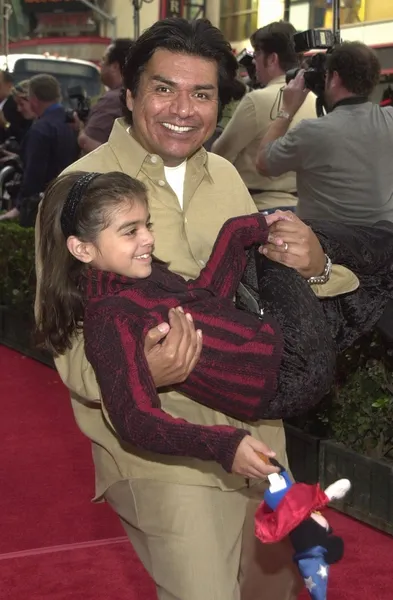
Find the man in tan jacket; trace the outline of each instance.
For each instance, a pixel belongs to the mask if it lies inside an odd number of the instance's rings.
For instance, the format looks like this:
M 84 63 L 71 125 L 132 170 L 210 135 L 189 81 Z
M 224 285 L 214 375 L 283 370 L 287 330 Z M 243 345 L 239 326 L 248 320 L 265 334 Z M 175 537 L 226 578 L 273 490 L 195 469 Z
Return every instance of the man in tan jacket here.
M 253 515 L 265 489 L 264 478 L 250 480 L 240 475 L 228 474 L 218 464 L 190 458 L 158 455 L 124 443 L 116 434 L 108 418 L 93 371 L 84 354 L 82 336 L 77 336 L 71 350 L 56 359 L 56 365 L 62 379 L 70 390 L 73 409 L 78 426 L 91 441 L 96 474 L 96 499 L 106 499 L 118 514 L 135 549 L 155 583 L 160 600 L 294 600 L 299 590 L 299 579 L 293 568 L 289 543 L 265 547 L 256 540 L 253 530 Z M 155 254 L 169 265 L 172 270 L 186 278 L 196 277 L 209 256 L 219 229 L 228 218 L 257 211 L 255 205 L 235 169 L 225 159 L 207 153 L 201 146 L 215 128 L 221 78 L 235 78 L 237 66 L 229 45 L 218 30 L 202 20 L 191 23 L 181 19 L 160 21 L 141 35 L 130 53 L 124 75 L 128 110 L 126 118 L 116 121 L 108 142 L 74 164 L 68 170 L 108 172 L 118 170 L 137 178 L 147 186 L 156 241 Z M 177 320 L 151 331 L 146 344 L 146 357 L 157 388 L 177 383 L 187 377 L 199 355 L 194 332 L 178 315 Z M 280 462 L 286 465 L 284 429 L 281 421 L 239 422 L 176 393 L 160 393 L 162 408 L 172 415 L 198 424 L 229 424 L 249 430 L 252 436 L 275 451 Z M 294 216 L 287 224 L 288 237 L 293 239 L 286 253 L 272 243 L 267 244 L 268 255 L 277 260 L 289 263 L 307 278 L 324 270 L 325 257 L 317 239 L 310 229 Z M 271 467 L 262 466 L 262 473 L 270 472 Z M 37 264 L 38 286 L 40 273 Z
M 246 94 L 240 102 L 233 116 L 220 136 L 213 145 L 212 151 L 227 159 L 235 166 L 253 198 L 259 210 L 265 210 L 281 208 L 290 208 L 296 206 L 297 202 L 296 173 L 289 172 L 277 177 L 268 177 L 257 171 L 256 162 L 259 145 L 271 123 L 282 114 L 282 90 L 285 86 L 285 71 L 298 66 L 298 57 L 295 52 L 292 36 L 295 30 L 289 23 L 275 22 L 256 31 L 250 40 L 255 51 L 256 78 L 264 87 Z M 316 97 L 310 93 L 304 103 L 294 116 L 291 127 L 302 120 L 316 117 Z

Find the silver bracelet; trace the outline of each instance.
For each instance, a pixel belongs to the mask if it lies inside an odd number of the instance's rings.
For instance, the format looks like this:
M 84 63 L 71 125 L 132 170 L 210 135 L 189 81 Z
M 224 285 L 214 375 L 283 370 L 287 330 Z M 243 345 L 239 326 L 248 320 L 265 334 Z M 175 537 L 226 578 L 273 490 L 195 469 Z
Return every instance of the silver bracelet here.
M 308 284 L 312 285 L 317 284 L 324 284 L 328 282 L 329 281 L 332 269 L 332 262 L 330 258 L 325 253 L 325 258 L 326 260 L 324 272 L 319 276 L 314 276 L 307 279 Z

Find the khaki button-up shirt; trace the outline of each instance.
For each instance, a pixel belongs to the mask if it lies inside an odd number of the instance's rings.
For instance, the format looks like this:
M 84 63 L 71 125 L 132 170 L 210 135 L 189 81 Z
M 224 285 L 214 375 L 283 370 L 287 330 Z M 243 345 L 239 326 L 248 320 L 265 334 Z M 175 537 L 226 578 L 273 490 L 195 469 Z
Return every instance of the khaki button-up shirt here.
M 282 107 L 282 89 L 285 85 L 285 75 L 271 81 L 265 88 L 253 91 L 245 95 L 239 104 L 233 116 L 220 136 L 213 145 L 212 151 L 224 157 L 235 166 L 248 189 L 262 191 L 251 194 L 259 210 L 284 206 L 295 206 L 297 202 L 296 193 L 296 176 L 295 172 L 289 172 L 276 177 L 267 177 L 260 174 L 256 168 L 256 156 L 261 141 L 271 123 L 276 117 L 278 112 Z M 290 128 L 303 119 L 316 118 L 315 96 L 310 93 L 292 121 Z

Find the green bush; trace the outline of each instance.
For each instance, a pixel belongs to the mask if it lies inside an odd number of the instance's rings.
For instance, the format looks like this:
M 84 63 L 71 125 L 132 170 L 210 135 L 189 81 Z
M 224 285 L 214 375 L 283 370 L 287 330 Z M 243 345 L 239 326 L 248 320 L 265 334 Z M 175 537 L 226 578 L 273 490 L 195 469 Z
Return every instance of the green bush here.
M 35 279 L 34 255 L 34 228 L 22 228 L 16 223 L 11 221 L 5 222 L 0 222 L 0 294 L 1 304 L 18 310 L 24 313 L 31 313 L 31 309 L 34 304 L 36 277 Z
M 393 447 L 393 387 L 392 383 L 393 361 L 393 349 L 375 332 L 362 338 L 346 352 L 339 356 L 336 386 L 314 411 L 290 422 L 301 428 L 316 435 L 333 439 L 365 455 L 376 458 L 390 458 Z

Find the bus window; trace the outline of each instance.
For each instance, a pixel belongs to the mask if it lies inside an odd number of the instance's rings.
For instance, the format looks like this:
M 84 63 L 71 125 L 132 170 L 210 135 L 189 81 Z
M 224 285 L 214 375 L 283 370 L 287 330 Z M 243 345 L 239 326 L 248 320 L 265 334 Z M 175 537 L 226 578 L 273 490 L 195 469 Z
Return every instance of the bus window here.
M 93 65 L 84 64 L 37 57 L 38 58 L 23 58 L 17 60 L 14 66 L 14 78 L 16 83 L 25 79 L 28 79 L 37 74 L 49 74 L 54 76 L 59 82 L 61 89 L 64 103 L 67 104 L 68 92 L 68 88 L 77 86 L 81 86 L 85 91 L 88 97 L 93 98 L 98 97 L 101 93 L 102 87 L 99 70 Z

